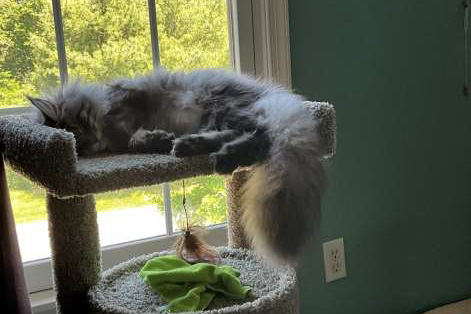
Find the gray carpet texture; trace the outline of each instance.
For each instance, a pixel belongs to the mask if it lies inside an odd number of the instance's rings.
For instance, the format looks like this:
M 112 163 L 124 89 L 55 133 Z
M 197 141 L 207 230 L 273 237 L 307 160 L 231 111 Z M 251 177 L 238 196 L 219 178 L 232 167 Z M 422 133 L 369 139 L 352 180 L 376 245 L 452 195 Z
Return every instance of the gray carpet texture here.
M 47 200 L 49 235 L 51 246 L 54 281 L 54 288 L 57 294 L 57 309 L 59 313 L 87 313 L 88 305 L 86 294 L 90 286 L 94 284 L 99 280 L 101 271 L 101 252 L 99 240 L 99 234 L 94 196 L 76 197 L 64 199 L 60 199 L 48 194 Z
M 221 297 L 216 297 L 207 309 L 198 313 L 219 314 L 246 313 L 258 313 L 289 314 L 298 313 L 298 293 L 296 275 L 295 270 L 289 267 L 274 268 L 265 264 L 251 251 L 244 249 L 232 249 L 221 247 L 218 250 L 223 260 L 223 264 L 232 266 L 241 273 L 240 279 L 242 284 L 250 286 L 252 290 L 246 300 L 232 300 Z M 139 277 L 138 272 L 144 265 L 146 261 L 154 257 L 173 254 L 172 250 L 141 256 L 130 260 L 104 272 L 98 283 L 91 288 L 88 294 L 93 313 L 106 314 L 154 314 L 163 312 L 164 301 L 156 294 Z
M 33 122 L 26 116 L 2 116 L 0 120 L 0 145 L 4 145 L 5 157 L 8 164 L 34 182 L 47 189 L 49 193 L 61 198 L 76 196 L 81 196 L 126 188 L 156 184 L 201 175 L 207 175 L 213 173 L 213 168 L 208 156 L 200 156 L 188 158 L 178 158 L 169 155 L 147 154 L 128 154 L 87 158 L 78 158 L 75 151 L 75 140 L 72 134 L 62 130 L 49 127 Z M 325 147 L 324 155 L 329 156 L 335 152 L 335 112 L 333 106 L 327 103 L 320 103 L 306 102 L 313 114 L 313 118 L 320 121 L 319 131 Z

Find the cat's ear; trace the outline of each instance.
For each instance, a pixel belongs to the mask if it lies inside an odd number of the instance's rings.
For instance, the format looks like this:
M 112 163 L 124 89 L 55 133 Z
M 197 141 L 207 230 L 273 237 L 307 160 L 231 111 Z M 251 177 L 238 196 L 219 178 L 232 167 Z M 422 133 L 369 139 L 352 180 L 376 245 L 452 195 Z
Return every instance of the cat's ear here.
M 48 100 L 39 98 L 35 98 L 28 96 L 26 96 L 33 106 L 40 110 L 41 113 L 46 117 L 52 120 L 57 122 L 60 118 L 60 110 L 59 106 L 55 104 Z
M 44 116 L 54 121 L 57 121 L 59 117 L 58 114 L 58 107 L 48 100 L 40 98 L 35 98 L 30 96 L 26 96 L 33 106 L 37 108 Z

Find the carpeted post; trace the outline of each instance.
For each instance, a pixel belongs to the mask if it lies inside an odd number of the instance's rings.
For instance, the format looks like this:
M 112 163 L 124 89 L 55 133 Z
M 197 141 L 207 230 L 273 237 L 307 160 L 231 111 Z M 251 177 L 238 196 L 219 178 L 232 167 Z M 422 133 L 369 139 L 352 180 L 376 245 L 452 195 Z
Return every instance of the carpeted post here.
M 241 188 L 248 178 L 249 170 L 244 169 L 234 171 L 232 175 L 226 178 L 225 183 L 227 198 L 227 209 L 228 231 L 228 246 L 232 248 L 250 248 L 250 244 L 245 234 L 244 229 L 240 221 L 242 212 L 241 211 Z
M 49 230 L 52 252 L 52 260 L 54 275 L 54 283 L 57 300 L 57 312 L 62 314 L 81 313 L 88 313 L 87 293 L 89 288 L 99 280 L 101 269 L 101 257 L 95 201 L 93 196 L 89 196 L 60 199 L 48 193 L 47 199 Z

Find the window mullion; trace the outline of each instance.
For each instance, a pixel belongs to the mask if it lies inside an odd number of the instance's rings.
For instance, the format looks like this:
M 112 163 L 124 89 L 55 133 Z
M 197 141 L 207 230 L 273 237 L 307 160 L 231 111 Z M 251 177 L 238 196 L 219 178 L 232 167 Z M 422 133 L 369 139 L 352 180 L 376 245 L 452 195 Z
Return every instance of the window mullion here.
M 153 62 L 153 67 L 155 71 L 160 65 L 160 57 L 158 41 L 157 15 L 156 3 L 155 0 L 148 0 L 149 19 L 149 23 L 151 39 L 152 56 Z M 166 224 L 166 231 L 168 235 L 173 234 L 173 222 L 172 209 L 170 189 L 170 186 L 167 182 L 162 184 L 163 197 L 164 201 L 164 208 Z
M 56 44 L 58 56 L 59 67 L 61 82 L 61 84 L 65 84 L 68 78 L 67 61 L 66 56 L 64 35 L 62 17 L 60 0 L 52 0 L 52 4 L 54 20 L 54 24 L 56 37 Z
M 153 64 L 154 69 L 158 68 L 160 64 L 160 57 L 158 41 L 157 17 L 157 13 L 155 0 L 148 0 L 149 20 L 150 31 L 152 52 Z
M 168 182 L 166 182 L 162 184 L 163 195 L 164 201 L 165 216 L 166 224 L 166 231 L 169 236 L 173 233 L 173 221 L 172 206 L 170 190 L 170 186 Z

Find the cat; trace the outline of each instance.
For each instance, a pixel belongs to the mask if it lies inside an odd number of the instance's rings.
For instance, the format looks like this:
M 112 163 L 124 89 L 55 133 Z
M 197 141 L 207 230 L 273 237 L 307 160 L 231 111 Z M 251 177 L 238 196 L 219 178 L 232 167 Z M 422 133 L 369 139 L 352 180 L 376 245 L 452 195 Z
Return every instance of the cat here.
M 315 231 L 320 219 L 321 194 L 323 189 L 324 175 L 321 159 L 321 144 L 317 129 L 318 125 L 305 105 L 302 97 L 277 86 L 227 71 L 211 69 L 172 73 L 160 69 L 148 75 L 134 78 L 119 79 L 108 84 L 81 83 L 77 81 L 39 98 L 29 97 L 31 104 L 39 110 L 41 121 L 49 126 L 64 129 L 75 135 L 77 154 L 83 156 L 104 153 L 134 152 L 172 154 L 178 157 L 188 157 L 198 155 L 210 155 L 216 173 L 229 174 L 239 167 L 252 166 L 249 178 L 242 188 L 242 224 L 255 249 L 273 261 L 294 263 Z

